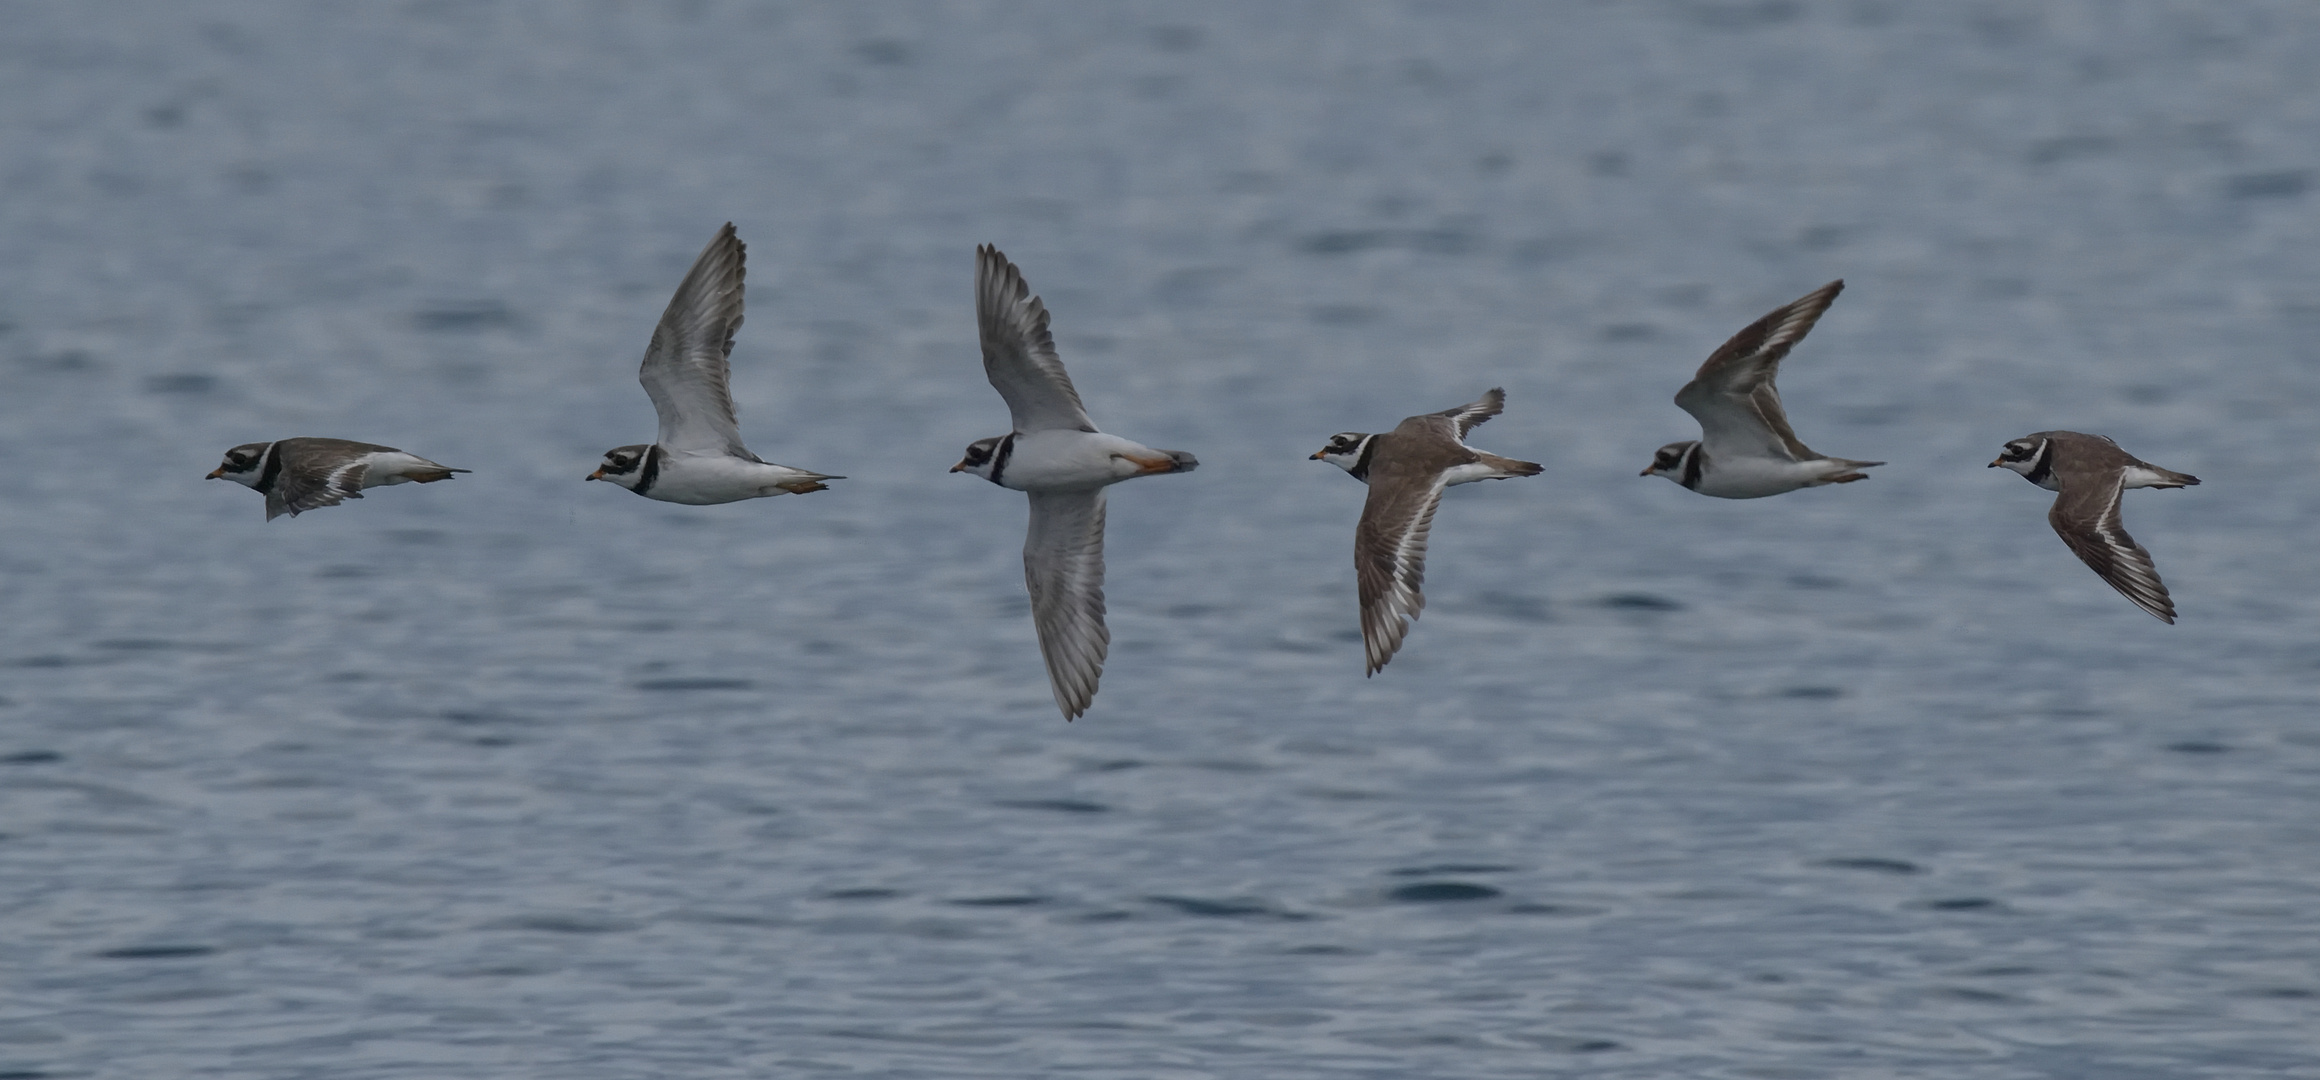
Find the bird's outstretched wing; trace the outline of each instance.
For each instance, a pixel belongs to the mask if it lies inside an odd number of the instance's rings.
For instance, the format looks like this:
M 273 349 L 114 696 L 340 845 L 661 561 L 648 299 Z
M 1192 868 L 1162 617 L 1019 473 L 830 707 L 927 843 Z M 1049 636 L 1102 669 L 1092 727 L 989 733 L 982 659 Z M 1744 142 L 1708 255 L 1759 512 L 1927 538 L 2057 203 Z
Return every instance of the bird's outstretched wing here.
M 1775 386 L 1779 362 L 1811 329 L 1845 286 L 1841 278 L 1773 311 L 1729 339 L 1702 364 L 1694 379 L 1679 391 L 1674 402 L 1700 422 L 1706 451 L 1712 460 L 1717 457 L 1768 457 L 1797 461 L 1816 460 L 1824 457 L 1805 446 L 1792 430 Z
M 1375 675 L 1401 647 L 1411 622 L 1425 606 L 1422 585 L 1430 527 L 1445 488 L 1438 476 L 1431 486 L 1372 483 L 1356 533 L 1355 552 L 1358 594 L 1367 661 L 1366 673 Z
M 986 245 L 977 248 L 976 302 L 981 346 L 987 377 L 1008 405 L 1016 433 L 1055 429 L 1096 432 L 1055 349 L 1048 313 L 1039 297 L 1033 295 L 1018 268 L 994 247 Z
M 269 476 L 261 480 L 260 489 L 265 496 L 268 521 L 286 514 L 293 516 L 314 509 L 335 506 L 347 499 L 359 499 L 367 468 L 366 456 L 374 452 L 396 453 L 395 448 L 347 440 L 301 437 L 278 441 L 272 450 L 275 459 L 266 463 Z
M 1457 439 L 1462 442 L 1471 430 L 1503 411 L 1505 396 L 1503 388 L 1492 388 L 1480 399 L 1470 404 L 1434 414 L 1449 419 L 1455 426 Z
M 2056 532 L 2077 556 L 2111 586 L 2153 616 L 2172 625 L 2176 617 L 2171 598 L 2156 572 L 2151 555 L 2124 530 L 2122 517 L 2123 475 L 2115 469 L 2104 474 L 2108 484 L 2086 483 L 2065 486 L 2050 509 L 2049 520 Z
M 659 419 L 658 444 L 671 454 L 750 456 L 739 435 L 736 410 L 729 391 L 729 356 L 737 330 L 743 322 L 745 248 L 729 222 L 702 251 L 674 295 L 655 330 L 640 369 L 639 380 L 653 402 Z
M 1082 715 L 1093 701 L 1110 641 L 1105 623 L 1104 566 L 1105 495 L 1102 488 L 1029 492 L 1030 518 L 1024 553 L 1025 573 L 1037 634 L 1057 704 L 1068 720 Z

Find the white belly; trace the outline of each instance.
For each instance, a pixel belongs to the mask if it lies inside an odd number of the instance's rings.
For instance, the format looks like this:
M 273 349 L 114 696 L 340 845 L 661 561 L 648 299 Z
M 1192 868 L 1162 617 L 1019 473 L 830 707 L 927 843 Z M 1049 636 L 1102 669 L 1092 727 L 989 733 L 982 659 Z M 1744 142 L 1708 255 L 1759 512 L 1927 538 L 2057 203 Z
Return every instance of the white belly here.
M 374 452 L 365 456 L 363 477 L 360 487 L 364 489 L 410 482 L 410 472 L 440 473 L 442 467 L 417 456 L 398 451 L 388 452 Z
M 1101 487 L 1155 471 L 1155 465 L 1166 466 L 1170 455 L 1119 437 L 1101 433 L 1060 430 L 1047 430 L 1018 435 L 999 478 L 1003 487 L 1024 491 Z
M 1505 472 L 1485 462 L 1478 461 L 1452 467 L 1444 473 L 1444 486 L 1455 486 L 1489 479 L 1514 477 L 1522 474 Z
M 781 484 L 813 479 L 820 475 L 769 463 L 750 462 L 735 457 L 671 455 L 665 457 L 651 486 L 643 493 L 651 499 L 691 505 L 711 505 L 788 493 Z
M 1838 463 L 1830 461 L 1796 462 L 1760 457 L 1738 457 L 1730 459 L 1711 458 L 1696 490 L 1701 494 L 1720 498 L 1739 499 L 1766 497 L 1792 491 L 1821 482 L 1827 476 L 1847 470 Z

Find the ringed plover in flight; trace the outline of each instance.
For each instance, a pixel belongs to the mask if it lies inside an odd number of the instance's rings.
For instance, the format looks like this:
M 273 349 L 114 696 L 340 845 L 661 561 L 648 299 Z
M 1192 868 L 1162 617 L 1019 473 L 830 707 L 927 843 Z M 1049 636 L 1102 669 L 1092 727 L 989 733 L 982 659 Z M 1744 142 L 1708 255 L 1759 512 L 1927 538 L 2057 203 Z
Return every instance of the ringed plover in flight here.
M 967 472 L 1029 496 L 1030 515 L 1023 560 L 1035 626 L 1056 702 L 1068 721 L 1084 714 L 1093 699 L 1108 649 L 1103 583 L 1106 485 L 1141 476 L 1192 471 L 1199 463 L 1189 452 L 1154 449 L 1095 429 L 1055 350 L 1047 311 L 1014 264 L 993 246 L 977 247 L 976 306 L 986 376 L 1008 405 L 1014 426 L 1010 434 L 976 440 L 950 472 Z
M 298 437 L 269 442 L 246 444 L 227 450 L 220 466 L 207 475 L 208 479 L 226 478 L 265 494 L 267 519 L 337 505 L 345 499 L 361 499 L 363 489 L 411 482 L 434 483 L 471 470 L 451 468 L 387 446 L 329 438 Z
M 1700 422 L 1704 438 L 1662 446 L 1641 476 L 1659 475 L 1704 495 L 1733 499 L 1772 496 L 1801 488 L 1866 479 L 1858 470 L 1884 463 L 1822 456 L 1802 444 L 1791 428 L 1774 384 L 1780 360 L 1806 335 L 1844 287 L 1839 279 L 1771 312 L 1730 339 L 1704 362 L 1693 379 L 1677 393 L 1674 402 Z
M 1328 461 L 1369 486 L 1368 496 L 1356 530 L 1355 549 L 1358 593 L 1369 676 L 1382 669 L 1399 648 L 1410 626 L 1426 603 L 1421 590 L 1431 522 L 1447 487 L 1489 479 L 1538 475 L 1543 466 L 1478 451 L 1466 446 L 1463 438 L 1475 427 L 1503 410 L 1504 391 L 1494 387 L 1480 400 L 1458 408 L 1406 418 L 1391 433 L 1340 433 L 1310 459 Z
M 638 375 L 657 412 L 659 433 L 654 444 L 624 446 L 607 451 L 599 468 L 584 479 L 608 481 L 650 499 L 693 505 L 709 505 L 783 494 L 827 490 L 822 481 L 842 478 L 764 462 L 743 445 L 729 388 L 729 358 L 735 334 L 743 321 L 745 248 L 728 222 L 697 258 L 656 326 Z
M 1989 467 L 2007 467 L 2041 488 L 2059 493 L 2049 512 L 2049 523 L 2069 548 L 2107 583 L 2150 614 L 2169 624 L 2175 623 L 2175 608 L 2149 553 L 2124 530 L 2120 497 L 2125 489 L 2146 487 L 2172 489 L 2200 484 L 2197 477 L 2160 468 L 2129 455 L 2105 436 L 2058 430 L 2034 433 L 2008 442 Z

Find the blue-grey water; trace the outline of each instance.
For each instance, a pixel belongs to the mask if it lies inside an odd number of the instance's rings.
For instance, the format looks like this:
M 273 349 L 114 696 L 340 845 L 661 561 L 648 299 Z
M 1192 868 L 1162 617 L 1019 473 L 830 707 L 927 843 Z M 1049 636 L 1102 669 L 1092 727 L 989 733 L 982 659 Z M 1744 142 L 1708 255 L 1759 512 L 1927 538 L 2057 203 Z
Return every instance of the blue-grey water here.
M 1919 4 L 1860 0 L 1522 4 L 561 4 L 8 3 L 0 12 L 0 1077 L 1752 1077 L 2156 1078 L 2320 1074 L 2320 418 L 2320 9 L 2302 2 Z M 1200 455 L 1201 471 L 1115 488 L 1110 521 L 1111 664 L 1091 715 L 1065 725 L 1046 690 L 1019 577 L 1023 497 L 944 469 L 1007 416 L 979 371 L 970 301 L 973 244 L 993 241 L 1025 266 L 1093 416 L 1110 431 Z M 827 493 L 699 509 L 579 482 L 605 448 L 653 436 L 634 365 L 686 263 L 729 218 L 752 247 L 735 389 L 753 450 L 848 479 Z M 1474 440 L 1549 474 L 1453 491 L 1436 522 L 1427 613 L 1385 673 L 1362 679 L 1349 550 L 1362 488 L 1308 455 L 1330 436 L 1465 402 L 1497 384 L 1510 403 Z M 1727 503 L 1635 475 L 1656 447 L 1697 430 L 1668 398 L 1711 348 L 1764 311 L 1840 275 L 1850 288 L 1785 368 L 1789 410 L 1815 448 L 1890 462 L 1865 483 Z M 2054 426 L 2096 431 L 2205 485 L 2126 500 L 2183 613 L 2169 628 L 2117 597 L 2054 539 L 2044 493 L 1984 465 L 2007 438 Z M 475 473 L 269 524 L 252 492 L 201 478 L 228 445 L 302 433 L 386 442 Z

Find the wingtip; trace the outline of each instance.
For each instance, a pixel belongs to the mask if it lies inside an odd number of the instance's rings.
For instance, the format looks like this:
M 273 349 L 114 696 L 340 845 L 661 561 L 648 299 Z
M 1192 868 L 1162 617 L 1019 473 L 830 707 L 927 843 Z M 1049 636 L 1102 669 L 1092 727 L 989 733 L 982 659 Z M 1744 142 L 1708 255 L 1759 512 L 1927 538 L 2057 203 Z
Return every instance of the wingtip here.
M 737 260 L 745 259 L 746 244 L 739 240 L 736 225 L 729 220 L 721 227 L 713 238 L 709 246 L 713 248 L 729 245 L 734 251 Z
M 1372 677 L 1389 664 L 1398 648 L 1398 643 L 1393 650 L 1388 650 L 1381 657 L 1374 646 L 1365 641 L 1365 678 Z
M 977 285 L 979 309 L 986 301 L 1000 304 L 1019 303 L 1029 299 L 1033 316 L 1044 316 L 1044 307 L 1032 294 L 1026 278 L 1018 266 L 993 244 L 977 245 Z
M 2176 610 L 2171 596 L 2162 584 L 2156 584 L 2156 591 L 2146 591 L 2139 583 L 2117 580 L 2097 569 L 2097 576 L 2141 610 L 2162 622 L 2172 626 L 2176 621 Z

